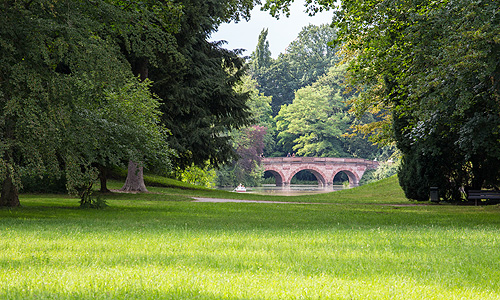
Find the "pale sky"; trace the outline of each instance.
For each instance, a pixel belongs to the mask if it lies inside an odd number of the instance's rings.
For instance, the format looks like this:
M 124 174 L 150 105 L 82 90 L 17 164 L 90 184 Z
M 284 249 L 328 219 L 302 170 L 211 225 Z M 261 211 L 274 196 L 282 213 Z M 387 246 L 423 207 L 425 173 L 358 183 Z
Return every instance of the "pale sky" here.
M 242 21 L 238 23 L 222 24 L 217 32 L 212 35 L 211 40 L 226 40 L 228 43 L 223 46 L 228 49 L 235 49 L 242 48 L 247 50 L 242 54 L 249 57 L 254 50 L 258 41 L 258 37 L 263 28 L 268 28 L 268 39 L 272 58 L 276 58 L 280 53 L 284 53 L 286 48 L 297 36 L 303 27 L 311 24 L 318 25 L 331 23 L 333 14 L 332 11 L 323 12 L 311 17 L 305 12 L 304 0 L 297 0 L 291 5 L 290 17 L 281 16 L 279 20 L 274 19 L 267 11 L 260 11 L 260 6 L 254 9 L 251 14 L 250 22 Z

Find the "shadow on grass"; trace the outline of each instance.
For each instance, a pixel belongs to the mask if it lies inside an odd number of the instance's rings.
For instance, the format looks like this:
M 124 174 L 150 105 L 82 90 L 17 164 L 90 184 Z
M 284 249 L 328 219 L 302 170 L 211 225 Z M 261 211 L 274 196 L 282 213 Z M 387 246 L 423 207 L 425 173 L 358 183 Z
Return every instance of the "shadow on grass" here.
M 231 231 L 266 230 L 319 230 L 341 228 L 374 228 L 386 226 L 406 228 L 411 227 L 430 227 L 434 226 L 453 227 L 500 226 L 500 206 L 482 207 L 442 206 L 405 206 L 349 204 L 351 205 L 243 203 L 194 203 L 174 197 L 178 201 L 157 201 L 154 195 L 149 195 L 146 201 L 140 194 L 140 199 L 107 198 L 108 207 L 103 209 L 80 209 L 77 199 L 66 198 L 48 199 L 39 202 L 36 198 L 22 200 L 24 204 L 22 208 L 0 210 L 0 223 L 31 223 L 42 222 L 41 226 L 55 226 L 64 231 L 59 225 L 64 224 L 70 227 L 78 226 L 92 230 L 113 231 L 120 230 L 127 231 L 142 230 L 156 232 L 173 228 L 186 228 L 203 231 L 220 230 Z

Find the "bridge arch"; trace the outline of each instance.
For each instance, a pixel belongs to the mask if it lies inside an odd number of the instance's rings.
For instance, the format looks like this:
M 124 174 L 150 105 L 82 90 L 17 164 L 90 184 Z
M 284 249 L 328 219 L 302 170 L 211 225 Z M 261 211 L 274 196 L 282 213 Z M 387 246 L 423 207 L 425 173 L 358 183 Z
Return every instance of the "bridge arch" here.
M 283 186 L 285 183 L 285 177 L 281 171 L 273 169 L 267 169 L 266 167 L 265 171 L 270 173 L 274 176 L 276 184 L 276 186 Z
M 360 179 L 361 179 L 355 171 L 351 169 L 345 168 L 341 169 L 339 169 L 334 171 L 333 173 L 333 177 L 331 179 L 332 184 L 336 175 L 337 176 L 340 172 L 342 172 L 347 175 L 349 182 L 349 184 L 352 188 L 353 187 L 359 186 Z
M 308 171 L 312 173 L 316 178 L 318 182 L 318 185 L 325 186 L 327 185 L 327 178 L 323 172 L 317 168 L 315 167 L 308 166 L 304 166 L 296 169 L 291 172 L 289 177 L 286 182 L 290 183 L 293 177 L 297 174 L 302 171 Z

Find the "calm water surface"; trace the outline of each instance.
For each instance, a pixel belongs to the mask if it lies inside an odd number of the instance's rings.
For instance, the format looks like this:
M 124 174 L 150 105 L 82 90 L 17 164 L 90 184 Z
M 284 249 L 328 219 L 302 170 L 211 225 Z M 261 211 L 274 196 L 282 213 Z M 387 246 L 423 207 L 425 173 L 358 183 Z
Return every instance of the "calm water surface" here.
M 278 187 L 273 184 L 264 184 L 263 186 L 257 187 L 247 187 L 247 193 L 252 193 L 266 195 L 292 196 L 299 195 L 303 195 L 323 193 L 331 192 L 341 190 L 345 188 L 341 185 L 326 186 L 326 187 L 315 185 L 302 185 L 292 184 L 288 186 Z M 230 188 L 224 188 L 224 190 L 233 190 Z

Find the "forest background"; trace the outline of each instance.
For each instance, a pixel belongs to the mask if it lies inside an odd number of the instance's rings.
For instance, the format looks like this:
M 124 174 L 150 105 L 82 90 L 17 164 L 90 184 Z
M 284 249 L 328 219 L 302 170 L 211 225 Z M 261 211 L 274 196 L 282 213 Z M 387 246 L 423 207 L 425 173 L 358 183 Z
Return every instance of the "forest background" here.
M 362 134 L 356 135 L 356 126 L 380 121 L 376 115 L 368 113 L 357 119 L 351 109 L 351 102 L 357 94 L 346 82 L 346 65 L 342 63 L 339 48 L 331 46 L 331 42 L 336 38 L 336 30 L 328 24 L 305 26 L 294 41 L 275 60 L 271 56 L 267 27 L 262 30 L 256 48 L 248 59 L 249 70 L 243 81 L 242 90 L 250 93 L 250 105 L 255 124 L 233 134 L 236 149 L 241 158 L 215 172 L 217 186 L 234 186 L 241 182 L 252 187 L 262 183 L 261 157 L 297 156 L 361 158 L 381 161 L 383 165 L 378 172 L 368 172 L 362 183 L 384 178 L 395 174 L 397 170 L 398 160 L 391 145 L 377 146 Z M 304 182 L 315 182 L 316 178 L 310 173 L 298 173 L 296 180 Z M 339 183 L 347 181 L 347 177 L 342 172 L 336 180 Z

